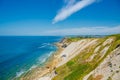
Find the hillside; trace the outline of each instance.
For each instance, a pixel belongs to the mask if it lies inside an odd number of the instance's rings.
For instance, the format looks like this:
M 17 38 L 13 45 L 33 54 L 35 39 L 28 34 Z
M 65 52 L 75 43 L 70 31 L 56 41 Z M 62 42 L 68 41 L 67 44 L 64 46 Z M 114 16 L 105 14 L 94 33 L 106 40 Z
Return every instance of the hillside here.
M 64 41 L 64 43 L 68 44 L 68 45 L 62 52 L 60 56 L 60 58 L 61 62 L 58 64 L 56 69 L 55 70 L 56 73 L 52 79 L 53 80 L 119 80 L 120 78 L 120 34 L 116 34 L 118 35 L 113 35 L 102 38 L 69 38 Z

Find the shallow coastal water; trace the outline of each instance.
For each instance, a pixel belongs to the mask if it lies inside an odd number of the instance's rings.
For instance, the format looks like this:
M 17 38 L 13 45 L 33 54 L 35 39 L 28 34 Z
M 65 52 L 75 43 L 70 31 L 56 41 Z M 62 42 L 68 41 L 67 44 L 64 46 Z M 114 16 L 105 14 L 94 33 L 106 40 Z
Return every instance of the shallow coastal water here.
M 19 77 L 20 76 L 27 71 L 32 69 L 38 66 L 40 66 L 44 65 L 44 61 L 45 63 L 46 61 L 50 55 L 52 55 L 57 49 L 55 45 L 52 44 L 59 41 L 60 41 L 62 37 L 48 36 L 1 36 L 0 39 L 0 80 L 10 80 L 16 77 Z

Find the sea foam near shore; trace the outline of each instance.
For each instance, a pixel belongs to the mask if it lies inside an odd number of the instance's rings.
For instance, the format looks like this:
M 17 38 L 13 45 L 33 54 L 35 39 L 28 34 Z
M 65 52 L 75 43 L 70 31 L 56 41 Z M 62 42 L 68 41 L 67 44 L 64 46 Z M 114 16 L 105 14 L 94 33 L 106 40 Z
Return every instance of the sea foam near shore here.
M 62 38 L 60 37 L 44 36 L 35 36 L 35 37 L 33 36 L 29 37 L 31 36 L 22 36 L 16 37 L 18 36 L 7 37 L 3 36 L 5 37 L 0 37 L 0 62 L 1 60 L 0 64 L 1 68 L 0 69 L 0 80 L 6 80 L 10 79 L 10 80 L 15 78 L 18 77 L 19 77 L 30 70 L 31 70 L 37 67 L 38 66 L 40 66 L 44 64 L 54 52 L 57 49 L 55 45 L 52 45 L 56 42 L 57 42 Z

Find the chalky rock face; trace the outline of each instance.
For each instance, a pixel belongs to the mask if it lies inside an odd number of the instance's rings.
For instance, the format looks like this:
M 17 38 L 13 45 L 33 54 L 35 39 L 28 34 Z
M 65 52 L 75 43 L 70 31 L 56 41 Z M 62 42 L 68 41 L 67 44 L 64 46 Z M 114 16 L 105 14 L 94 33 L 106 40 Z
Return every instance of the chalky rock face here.
M 62 52 L 60 56 L 61 62 L 57 65 L 58 69 L 55 69 L 59 72 L 58 73 L 53 79 L 54 80 L 73 80 L 119 80 L 120 78 L 120 46 L 120 36 L 107 36 L 109 37 L 101 38 L 93 38 L 81 39 L 77 41 L 73 42 L 70 43 Z M 86 68 L 83 72 L 84 73 L 78 74 L 81 72 L 77 72 L 80 71 L 82 72 L 82 68 L 77 71 L 76 69 L 76 68 L 80 68 L 83 64 L 84 67 L 84 63 L 86 66 L 86 63 L 89 67 Z M 65 57 L 61 57 L 63 55 L 65 55 Z M 62 72 L 66 72 L 64 73 L 62 75 Z M 80 67 L 75 67 L 75 66 L 79 66 Z M 70 66 L 68 66 L 68 62 L 69 64 Z M 72 63 L 73 61 L 73 65 Z M 71 68 L 73 69 L 70 69 Z M 75 74 L 77 75 L 74 75 Z
M 91 75 L 93 78 L 93 80 L 96 79 L 100 78 L 100 80 L 109 80 L 110 79 L 115 80 L 119 80 L 120 78 L 120 71 L 119 73 L 120 69 L 120 47 L 117 48 L 110 53 L 110 55 L 108 55 L 98 67 L 92 71 L 82 79 L 84 80 L 88 80 L 90 77 Z

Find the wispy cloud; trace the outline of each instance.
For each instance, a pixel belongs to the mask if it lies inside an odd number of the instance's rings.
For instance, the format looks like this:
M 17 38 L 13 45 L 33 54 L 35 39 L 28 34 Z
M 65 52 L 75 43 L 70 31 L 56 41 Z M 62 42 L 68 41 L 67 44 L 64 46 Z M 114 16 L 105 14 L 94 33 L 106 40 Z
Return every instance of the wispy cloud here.
M 97 0 L 82 0 L 78 2 L 75 1 L 77 0 L 64 0 L 66 4 L 67 5 L 63 7 L 58 13 L 53 20 L 52 24 L 53 22 L 53 24 L 63 20 L 65 19 L 74 13 L 78 11 L 91 4 L 95 2 Z
M 47 31 L 42 34 L 47 35 L 104 35 L 115 34 L 120 33 L 119 29 L 120 31 L 120 24 L 119 26 L 109 27 L 104 26 L 102 27 L 87 27 L 77 28 L 63 29 L 59 29 Z

